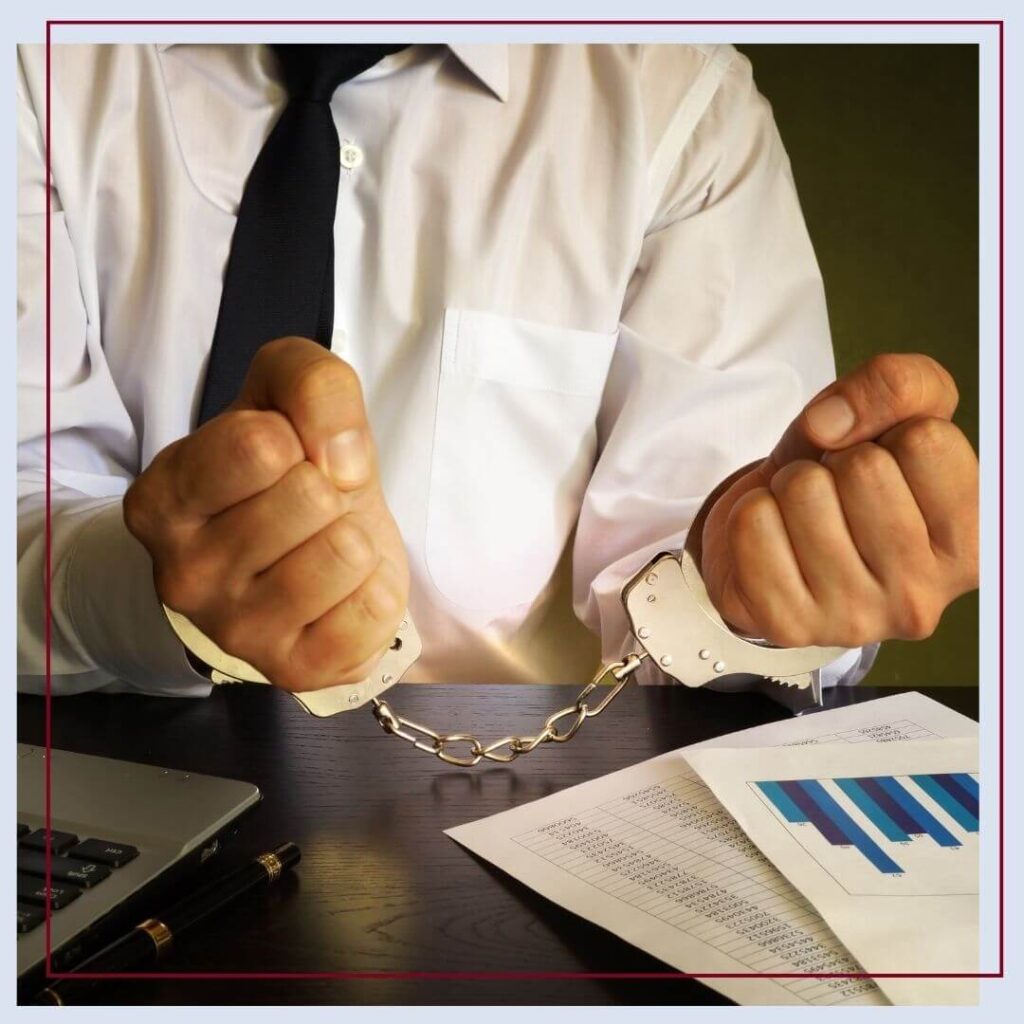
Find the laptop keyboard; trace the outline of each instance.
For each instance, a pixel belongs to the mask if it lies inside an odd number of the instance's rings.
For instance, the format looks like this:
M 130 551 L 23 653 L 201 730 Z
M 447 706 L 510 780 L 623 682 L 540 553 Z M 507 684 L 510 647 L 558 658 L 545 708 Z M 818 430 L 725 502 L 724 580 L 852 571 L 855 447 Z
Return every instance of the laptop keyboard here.
M 139 850 L 129 845 L 93 838 L 82 841 L 72 833 L 57 831 L 50 832 L 51 860 L 51 885 L 48 891 L 45 883 L 46 861 L 46 833 L 44 829 L 32 830 L 27 826 L 18 822 L 17 891 L 18 934 L 30 932 L 44 922 L 47 899 L 53 912 L 58 911 L 79 897 L 83 891 L 100 884 L 116 870 L 136 857 Z

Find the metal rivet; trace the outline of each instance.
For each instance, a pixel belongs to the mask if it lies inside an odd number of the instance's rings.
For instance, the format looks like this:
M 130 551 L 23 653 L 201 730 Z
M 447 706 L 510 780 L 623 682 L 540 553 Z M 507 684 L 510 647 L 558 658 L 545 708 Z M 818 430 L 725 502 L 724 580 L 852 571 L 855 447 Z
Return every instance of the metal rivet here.
M 707 649 L 701 649 L 699 652 L 699 658 L 702 660 L 708 660 L 710 657 L 710 651 Z
M 393 676 L 389 674 L 385 674 L 382 678 L 382 683 L 385 685 L 390 685 L 393 681 Z
M 348 701 L 350 704 L 354 704 L 358 702 L 360 698 L 359 694 L 355 694 L 355 693 L 349 696 Z
M 657 573 L 652 572 L 647 575 L 646 580 L 647 585 L 653 585 L 657 582 L 658 578 Z
M 656 600 L 656 596 L 653 594 L 649 594 L 647 597 L 647 602 L 650 603 L 654 603 Z
M 407 628 L 408 624 L 407 620 L 403 620 L 400 624 L 399 629 L 402 630 Z
M 721 673 L 726 667 L 724 661 L 716 661 L 713 666 L 715 672 Z
M 637 629 L 637 635 L 639 639 L 646 639 L 650 636 L 650 632 L 648 628 L 642 626 Z
M 669 667 L 672 663 L 673 660 L 671 655 L 665 654 L 660 659 L 660 664 L 664 667 Z

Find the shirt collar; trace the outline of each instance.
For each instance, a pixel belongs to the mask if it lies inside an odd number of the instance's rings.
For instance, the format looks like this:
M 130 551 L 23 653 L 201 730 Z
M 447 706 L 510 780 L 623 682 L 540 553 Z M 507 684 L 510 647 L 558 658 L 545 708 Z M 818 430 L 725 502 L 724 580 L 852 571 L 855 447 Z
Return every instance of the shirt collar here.
M 450 50 L 463 65 L 503 103 L 508 99 L 509 87 L 508 44 L 472 44 L 461 43 L 449 45 Z M 172 47 L 181 44 L 167 43 L 159 43 L 155 46 L 160 53 Z
M 473 74 L 503 103 L 508 99 L 509 89 L 509 44 L 450 44 L 450 49 L 462 64 Z

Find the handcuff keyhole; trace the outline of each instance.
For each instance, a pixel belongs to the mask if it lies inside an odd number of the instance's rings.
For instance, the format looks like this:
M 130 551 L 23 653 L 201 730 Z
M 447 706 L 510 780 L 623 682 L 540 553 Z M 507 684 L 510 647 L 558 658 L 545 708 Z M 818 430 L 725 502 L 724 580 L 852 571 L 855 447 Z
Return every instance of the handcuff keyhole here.
M 391 644 L 389 649 L 393 651 L 397 651 L 401 649 L 403 645 L 403 640 L 399 637 L 395 637 Z

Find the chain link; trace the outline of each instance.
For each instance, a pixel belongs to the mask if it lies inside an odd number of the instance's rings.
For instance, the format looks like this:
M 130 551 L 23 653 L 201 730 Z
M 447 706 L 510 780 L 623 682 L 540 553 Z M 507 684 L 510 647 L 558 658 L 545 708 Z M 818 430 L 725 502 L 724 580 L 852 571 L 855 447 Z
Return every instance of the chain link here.
M 372 713 L 384 731 L 407 741 L 417 749 L 433 755 L 453 766 L 469 768 L 486 759 L 498 763 L 508 763 L 548 742 L 563 743 L 571 740 L 587 719 L 600 715 L 625 687 L 647 656 L 646 652 L 628 654 L 624 660 L 601 668 L 594 678 L 579 694 L 574 703 L 553 713 L 547 718 L 541 731 L 531 736 L 507 736 L 486 746 L 472 733 L 440 734 L 397 713 L 386 700 L 376 697 L 372 702 Z M 608 691 L 594 707 L 586 700 L 596 688 L 608 679 L 613 681 Z

